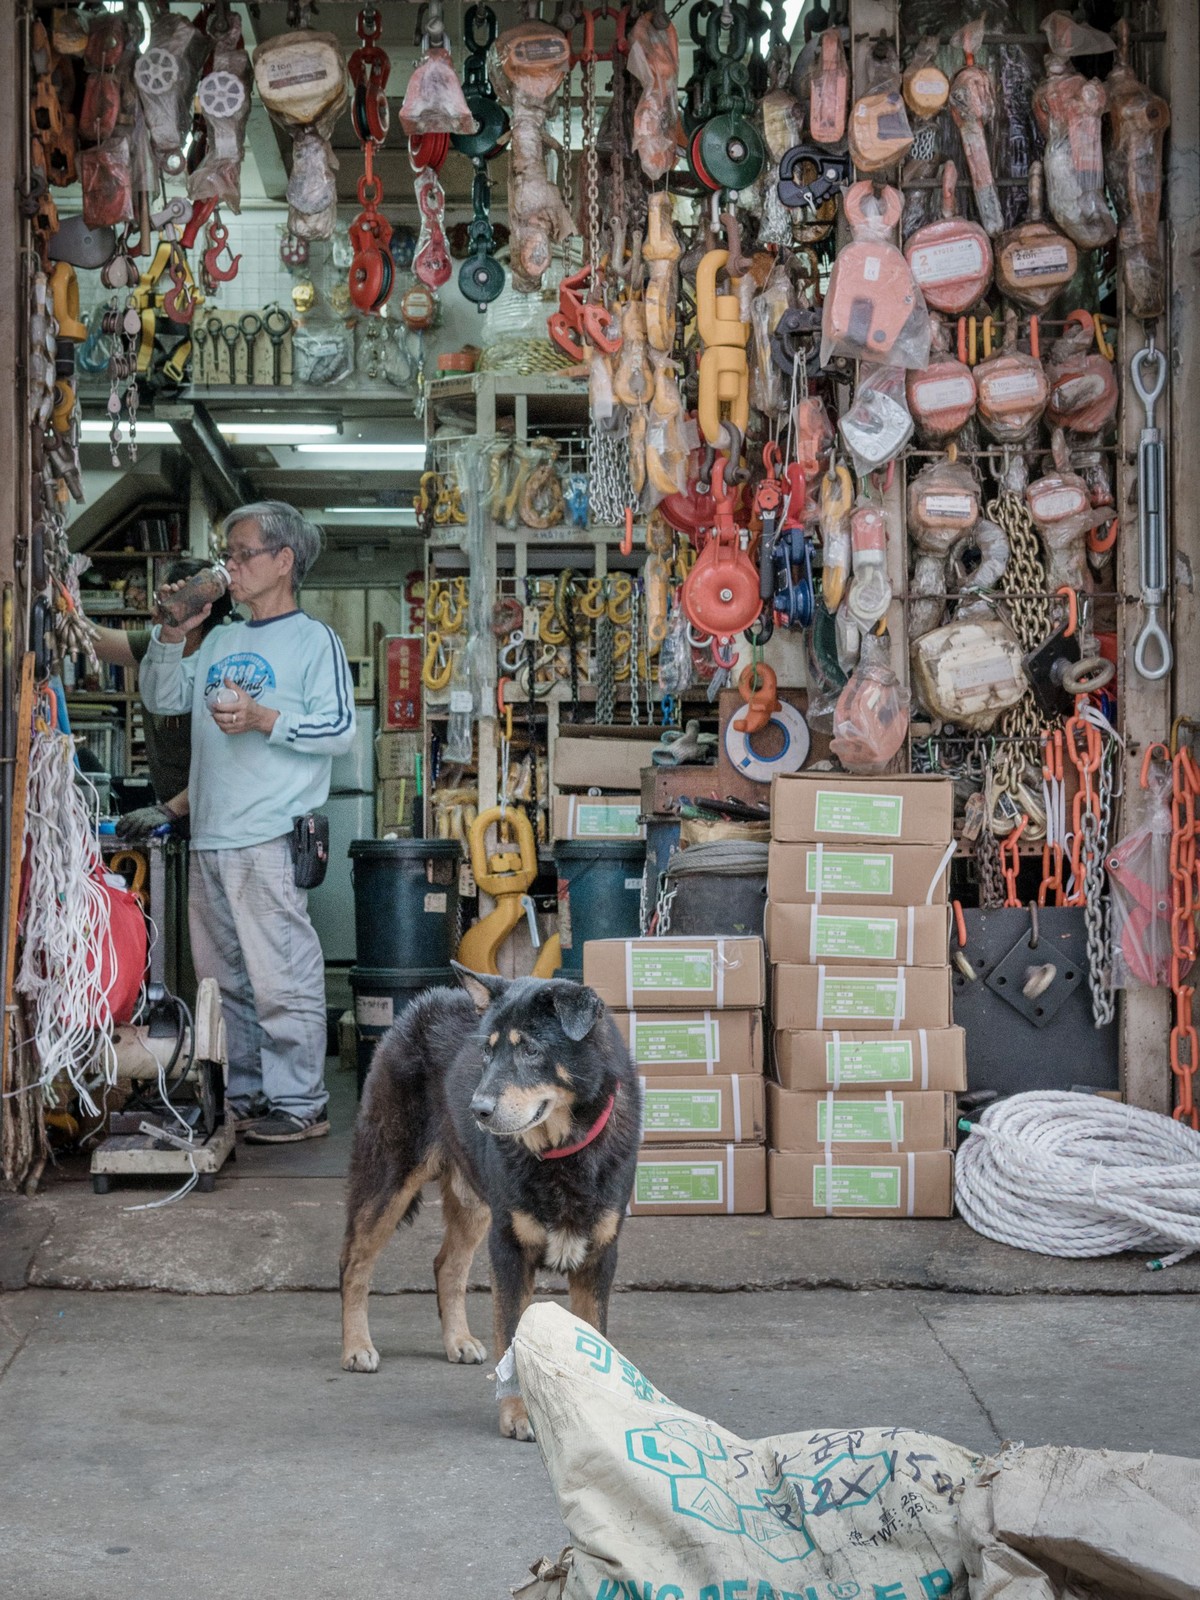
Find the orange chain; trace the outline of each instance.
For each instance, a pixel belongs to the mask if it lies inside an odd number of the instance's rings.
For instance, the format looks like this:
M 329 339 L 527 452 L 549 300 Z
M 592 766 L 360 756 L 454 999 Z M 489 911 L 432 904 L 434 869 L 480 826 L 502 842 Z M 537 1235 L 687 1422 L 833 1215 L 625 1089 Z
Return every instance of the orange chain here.
M 1171 961 L 1171 984 L 1174 1000 L 1174 1015 L 1170 1038 L 1170 1063 L 1178 1085 L 1178 1101 L 1173 1113 L 1175 1120 L 1188 1122 L 1193 1129 L 1200 1130 L 1200 1114 L 1193 1097 L 1194 1079 L 1200 1059 L 1197 1030 L 1193 1020 L 1194 985 L 1188 981 L 1197 953 L 1196 915 L 1200 900 L 1200 875 L 1197 860 L 1197 836 L 1200 826 L 1197 815 L 1197 799 L 1200 795 L 1200 771 L 1190 750 L 1182 745 L 1172 759 L 1172 832 L 1170 849 L 1172 954 Z
M 1022 814 L 1018 823 L 1000 842 L 999 851 L 1001 868 L 1006 884 L 1006 897 L 1003 903 L 1005 907 L 1019 907 L 1022 903 L 1018 894 L 1017 880 L 1020 864 L 1019 841 L 1030 820 L 1028 815 Z

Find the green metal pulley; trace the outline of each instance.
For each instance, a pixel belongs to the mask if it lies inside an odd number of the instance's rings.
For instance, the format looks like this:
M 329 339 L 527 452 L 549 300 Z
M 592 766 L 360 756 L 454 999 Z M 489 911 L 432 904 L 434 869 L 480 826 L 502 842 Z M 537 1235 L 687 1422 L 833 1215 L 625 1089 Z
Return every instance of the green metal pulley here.
M 713 187 L 724 189 L 743 190 L 753 185 L 765 168 L 766 152 L 762 139 L 756 128 L 744 115 L 734 111 L 723 113 L 707 121 L 695 138 L 695 152 Z

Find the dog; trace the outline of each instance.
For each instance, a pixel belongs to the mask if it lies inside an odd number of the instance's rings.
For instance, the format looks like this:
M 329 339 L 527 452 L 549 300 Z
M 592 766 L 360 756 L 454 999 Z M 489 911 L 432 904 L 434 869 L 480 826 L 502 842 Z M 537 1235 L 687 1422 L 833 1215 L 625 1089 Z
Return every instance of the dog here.
M 487 1233 L 492 1277 L 495 1360 L 502 1356 L 531 1297 L 539 1266 L 568 1275 L 570 1309 L 604 1335 L 619 1236 L 633 1184 L 641 1129 L 641 1092 L 633 1064 L 606 1006 L 592 989 L 568 980 L 514 979 L 474 973 L 455 964 L 463 988 L 424 992 L 409 1006 L 376 1048 L 355 1127 L 348 1185 L 347 1225 L 341 1257 L 342 1369 L 374 1373 L 381 1359 L 370 1337 L 367 1309 L 373 1263 L 400 1222 L 416 1218 L 424 1183 L 440 1180 L 445 1231 L 434 1269 L 445 1353 L 452 1363 L 481 1363 L 487 1352 L 467 1327 L 466 1288 L 475 1251 Z M 534 1432 L 519 1396 L 500 1400 L 499 1429 L 504 1437 L 531 1441 Z

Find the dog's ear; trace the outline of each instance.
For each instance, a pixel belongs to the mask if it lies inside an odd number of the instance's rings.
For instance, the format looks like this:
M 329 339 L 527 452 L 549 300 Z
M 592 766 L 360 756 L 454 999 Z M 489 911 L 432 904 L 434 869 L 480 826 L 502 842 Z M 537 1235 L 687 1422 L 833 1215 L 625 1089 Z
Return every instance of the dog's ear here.
M 574 1042 L 580 1042 L 588 1036 L 603 1012 L 603 1003 L 600 998 L 591 988 L 566 980 L 555 980 L 551 987 L 553 1005 L 559 1023 L 567 1037 Z
M 509 981 L 497 975 L 476 973 L 457 962 L 452 960 L 451 965 L 457 974 L 464 988 L 473 1001 L 478 1012 L 482 1015 L 503 992 Z

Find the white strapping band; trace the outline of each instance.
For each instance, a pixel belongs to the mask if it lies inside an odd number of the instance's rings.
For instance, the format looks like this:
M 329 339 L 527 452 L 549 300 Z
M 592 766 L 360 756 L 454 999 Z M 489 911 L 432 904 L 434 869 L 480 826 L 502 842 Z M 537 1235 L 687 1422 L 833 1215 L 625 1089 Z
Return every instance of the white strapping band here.
M 825 1150 L 825 1172 L 826 1178 L 825 1211 L 826 1216 L 831 1218 L 834 1214 L 833 1193 L 833 1166 L 832 1149 L 830 1145 L 826 1143 Z
M 834 1094 L 831 1090 L 826 1092 L 826 1115 L 824 1145 L 828 1152 L 831 1148 L 833 1140 L 834 1114 Z
M 725 942 L 724 938 L 717 938 L 716 943 L 716 1009 L 721 1010 L 724 1006 L 725 974 L 726 961 L 725 956 Z
M 833 1086 L 835 1090 L 840 1089 L 841 1085 L 841 1040 L 840 1031 L 834 1030 L 832 1034 L 834 1057 L 834 1067 Z
M 933 903 L 933 897 L 939 882 L 957 848 L 957 841 L 952 841 L 946 850 L 931 880 L 924 903 L 928 905 Z
M 707 1009 L 703 1012 L 705 1047 L 706 1071 L 709 1076 L 714 1073 L 716 1055 L 718 1052 L 714 1050 L 714 1025 L 711 1011 Z M 719 1029 L 719 1022 L 715 1027 Z
M 818 906 L 822 903 L 823 869 L 824 847 L 819 841 L 815 846 L 815 873 L 814 904 Z
M 915 917 L 915 907 L 910 905 L 907 909 L 907 949 L 906 964 L 912 966 L 914 961 Z
M 633 940 L 625 940 L 625 952 L 627 998 L 626 1002 L 627 1008 L 632 1009 L 634 1004 L 633 961 Z
M 892 1025 L 893 1032 L 899 1031 L 906 1009 L 906 976 L 907 968 L 902 967 L 897 969 Z
M 887 1110 L 888 1129 L 892 1152 L 899 1152 L 899 1140 L 897 1124 L 897 1109 L 893 1091 L 889 1089 L 884 1092 Z
M 735 1209 L 734 1178 L 734 1146 L 726 1145 L 726 1187 L 727 1191 L 726 1210 L 728 1214 L 733 1214 Z
M 911 1218 L 915 1216 L 915 1153 L 909 1152 L 906 1157 L 908 1192 L 906 1215 Z
M 819 1030 L 823 1029 L 825 1017 L 824 1008 L 825 986 L 826 969 L 823 963 L 817 966 L 818 977 L 816 1026 Z
M 732 1074 L 731 1079 L 733 1102 L 733 1123 L 735 1143 L 741 1144 L 742 1139 L 742 1119 L 740 1099 L 740 1080 L 738 1074 Z
M 924 1091 L 929 1088 L 929 1054 L 927 1033 L 926 1029 L 920 1028 L 918 1033 L 921 1061 L 921 1087 Z

